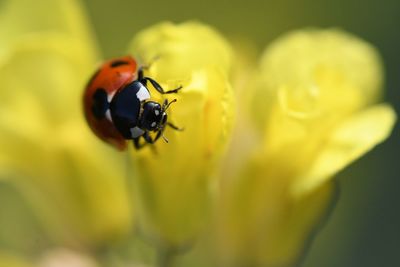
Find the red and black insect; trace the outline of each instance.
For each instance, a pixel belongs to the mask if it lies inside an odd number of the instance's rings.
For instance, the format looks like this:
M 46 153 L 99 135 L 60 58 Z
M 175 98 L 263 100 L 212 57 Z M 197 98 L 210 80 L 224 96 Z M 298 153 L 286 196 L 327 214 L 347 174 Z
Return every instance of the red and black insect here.
M 164 91 L 160 84 L 151 78 L 144 76 L 143 71 L 144 67 L 139 67 L 135 59 L 130 56 L 127 56 L 106 61 L 93 76 L 90 80 L 85 90 L 83 100 L 85 117 L 90 127 L 98 137 L 123 151 L 127 146 L 127 140 L 132 140 L 136 149 L 140 148 L 147 144 L 152 144 L 161 137 L 165 139 L 162 134 L 167 125 L 176 130 L 181 130 L 168 121 L 166 111 L 171 103 L 175 102 L 176 100 L 171 101 L 165 100 L 162 104 L 149 100 L 151 95 L 147 85 L 149 83 L 161 94 L 168 94 L 177 93 L 182 87 L 167 91 Z M 142 137 L 145 142 L 139 142 Z M 151 132 L 155 133 L 154 137 L 151 136 Z

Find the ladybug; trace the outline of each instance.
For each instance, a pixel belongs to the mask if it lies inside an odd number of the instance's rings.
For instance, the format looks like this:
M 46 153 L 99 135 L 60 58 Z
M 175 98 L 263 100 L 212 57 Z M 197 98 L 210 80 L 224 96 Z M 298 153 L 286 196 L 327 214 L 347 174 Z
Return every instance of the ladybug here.
M 120 150 L 126 149 L 127 145 L 127 140 L 133 140 L 134 148 L 139 149 L 148 144 L 154 144 L 161 136 L 167 142 L 169 141 L 162 135 L 166 125 L 176 130 L 182 130 L 166 120 L 168 117 L 166 111 L 172 102 L 176 102 L 176 99 L 169 102 L 166 100 L 161 104 L 157 102 L 149 100 L 151 96 L 147 86 L 149 82 L 160 94 L 169 94 L 176 93 L 182 88 L 181 86 L 173 90 L 165 91 L 158 82 L 149 77 L 144 76 L 143 70 L 147 68 L 144 66 L 139 67 L 137 62 L 131 55 L 118 58 L 105 62 L 93 75 L 86 87 L 83 98 L 84 112 L 87 121 L 90 127 L 99 138 L 113 145 Z M 150 133 L 155 133 L 154 138 Z M 144 142 L 139 141 L 143 138 Z

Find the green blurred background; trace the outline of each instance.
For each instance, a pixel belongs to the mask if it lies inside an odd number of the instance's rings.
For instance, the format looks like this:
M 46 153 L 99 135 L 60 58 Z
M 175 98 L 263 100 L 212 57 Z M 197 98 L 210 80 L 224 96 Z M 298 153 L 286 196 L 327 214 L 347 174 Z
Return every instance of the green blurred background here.
M 355 0 L 317 1 L 313 0 L 297 1 L 281 0 L 283 1 L 229 0 L 214 1 L 208 0 L 193 1 L 175 0 L 158 1 L 152 0 L 133 1 L 123 0 L 104 1 L 96 0 L 83 0 L 104 57 L 108 58 L 123 55 L 132 36 L 143 28 L 163 20 L 170 20 L 175 22 L 196 19 L 212 25 L 230 38 L 248 39 L 255 42 L 255 49 L 259 54 L 269 42 L 281 34 L 293 29 L 312 26 L 323 27 L 338 27 L 358 35 L 375 45 L 383 56 L 386 72 L 386 99 L 400 112 L 400 30 L 400 0 Z M 330 218 L 311 245 L 309 252 L 301 266 L 306 267 L 353 267 L 400 266 L 400 185 L 398 161 L 399 157 L 399 125 L 389 140 L 338 175 L 340 190 L 339 198 Z M 0 203 L 7 201 L 8 205 L 0 205 L 0 218 L 6 218 L 0 230 L 0 246 L 33 253 L 30 248 L 34 247 L 39 250 L 49 244 L 42 244 L 40 224 L 36 222 L 28 207 L 9 185 L 0 183 Z M 19 223 L 27 218 L 31 227 L 19 227 Z
M 400 105 L 399 96 L 400 86 L 400 0 L 352 0 L 318 1 L 312 0 L 296 1 L 280 0 L 282 1 L 230 0 L 212 1 L 208 0 L 190 1 L 179 0 L 157 1 L 152 0 L 132 1 L 115 0 L 111 1 L 85 0 L 85 3 L 104 55 L 107 58 L 122 54 L 132 36 L 139 30 L 162 20 L 171 20 L 175 22 L 196 19 L 213 25 L 224 34 L 233 38 L 246 38 L 255 41 L 259 52 L 272 40 L 286 31 L 298 28 L 311 26 L 324 27 L 338 27 L 358 35 L 375 45 L 383 56 L 386 72 L 386 100 L 395 106 L 398 112 Z M 353 267 L 400 266 L 400 182 L 398 163 L 400 146 L 398 136 L 400 127 L 396 128 L 390 139 L 337 176 L 340 186 L 340 194 L 338 202 L 328 222 L 312 244 L 309 253 L 301 266 L 306 267 Z

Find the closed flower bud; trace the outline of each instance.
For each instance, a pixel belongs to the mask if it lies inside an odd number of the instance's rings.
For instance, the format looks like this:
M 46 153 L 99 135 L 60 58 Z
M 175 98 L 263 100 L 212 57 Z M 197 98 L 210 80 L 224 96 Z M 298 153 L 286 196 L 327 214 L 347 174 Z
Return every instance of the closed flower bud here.
M 197 232 L 206 220 L 215 170 L 230 136 L 235 111 L 231 87 L 228 81 L 228 75 L 231 62 L 231 49 L 224 39 L 212 29 L 197 23 L 191 22 L 179 25 L 167 23 L 157 25 L 137 35 L 132 44 L 130 51 L 146 62 L 153 62 L 150 66 L 148 74 L 169 90 L 182 85 L 182 89 L 176 94 L 167 95 L 169 100 L 177 99 L 177 102 L 171 105 L 168 111 L 168 121 L 184 130 L 178 131 L 168 127 L 163 133 L 169 142 L 158 140 L 154 146 L 154 151 L 149 148 L 132 152 L 132 158 L 137 174 L 134 179 L 137 197 L 139 223 L 142 230 L 153 238 L 165 243 L 176 245 L 190 241 L 196 236 Z M 156 97 L 157 91 L 151 94 Z

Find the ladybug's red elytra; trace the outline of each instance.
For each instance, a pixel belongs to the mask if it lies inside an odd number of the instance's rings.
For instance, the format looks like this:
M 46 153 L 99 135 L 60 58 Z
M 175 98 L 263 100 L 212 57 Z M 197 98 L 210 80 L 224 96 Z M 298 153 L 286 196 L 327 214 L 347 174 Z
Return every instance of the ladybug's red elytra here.
M 135 59 L 130 56 L 125 56 L 107 61 L 94 73 L 85 89 L 83 100 L 85 117 L 92 131 L 101 139 L 111 144 L 120 150 L 127 149 L 127 140 L 132 140 L 136 150 L 147 144 L 152 144 L 162 136 L 166 142 L 168 140 L 162 135 L 166 125 L 176 130 L 181 130 L 168 121 L 166 111 L 171 103 L 177 100 L 170 101 L 166 100 L 161 104 L 154 101 L 150 101 L 150 92 L 146 84 L 150 83 L 160 94 L 166 94 L 177 93 L 182 87 L 167 91 L 164 91 L 160 84 L 151 78 L 144 76 L 143 72 L 144 66 L 139 67 Z M 150 135 L 151 131 L 155 133 L 154 138 Z M 139 141 L 143 138 L 144 142 Z

